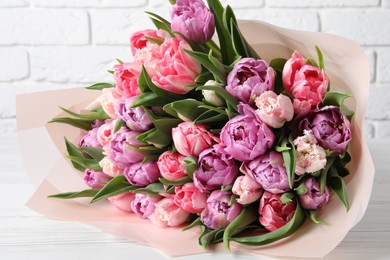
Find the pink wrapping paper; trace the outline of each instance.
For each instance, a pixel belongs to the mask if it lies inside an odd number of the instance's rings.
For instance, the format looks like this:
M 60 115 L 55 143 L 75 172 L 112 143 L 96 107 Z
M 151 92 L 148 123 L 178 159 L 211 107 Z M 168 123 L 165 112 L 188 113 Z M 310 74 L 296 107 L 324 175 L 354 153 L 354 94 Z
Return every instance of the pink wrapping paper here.
M 66 136 L 72 142 L 77 143 L 81 133 L 78 129 L 61 124 L 46 124 L 51 118 L 63 115 L 58 105 L 74 111 L 81 111 L 92 106 L 99 92 L 77 88 L 78 89 L 58 90 L 17 96 L 17 118 L 21 147 L 26 168 L 37 190 L 26 205 L 45 216 L 57 219 L 80 222 L 137 243 L 156 247 L 166 254 L 172 256 L 195 254 L 208 251 L 199 246 L 197 240 L 199 232 L 197 228 L 182 232 L 180 228 L 161 228 L 132 214 L 126 214 L 116 210 L 105 202 L 90 204 L 88 199 L 62 200 L 45 198 L 50 194 L 87 189 L 81 177 L 72 167 L 69 161 L 63 157 L 66 151 L 63 137 Z M 369 88 L 369 74 L 368 63 L 363 51 L 357 43 L 343 38 L 323 33 L 294 31 L 273 26 L 265 23 L 252 21 L 240 21 L 240 27 L 243 34 L 261 57 L 269 61 L 277 57 L 288 58 L 295 49 L 305 56 L 316 58 L 315 45 L 320 47 L 324 54 L 326 72 L 330 79 L 332 88 L 352 93 L 353 97 L 347 103 L 356 112 L 352 122 L 353 132 L 353 139 L 350 145 L 352 161 L 348 166 L 351 173 L 346 179 L 351 207 L 348 213 L 334 193 L 319 217 L 332 225 L 318 225 L 308 222 L 291 237 L 270 245 L 261 247 L 251 247 L 232 243 L 232 252 L 242 252 L 267 256 L 314 257 L 323 257 L 335 248 L 343 239 L 351 228 L 361 220 L 368 205 L 374 177 L 374 166 L 369 152 L 362 135 L 362 129 Z M 218 245 L 208 249 L 215 252 L 226 252 L 222 246 Z

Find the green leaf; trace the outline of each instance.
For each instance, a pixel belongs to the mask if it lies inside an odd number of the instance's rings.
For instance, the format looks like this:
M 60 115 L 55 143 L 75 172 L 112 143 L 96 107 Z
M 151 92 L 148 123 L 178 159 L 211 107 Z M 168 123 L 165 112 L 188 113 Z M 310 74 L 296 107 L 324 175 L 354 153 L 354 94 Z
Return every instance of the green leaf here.
M 308 213 L 309 211 L 309 217 L 312 222 L 316 224 L 320 224 L 329 225 L 328 223 L 322 220 L 317 218 L 317 211 L 313 210 L 309 210 Z
M 298 196 L 306 194 L 308 191 L 304 181 L 301 178 L 299 185 L 295 188 L 294 189 L 294 190 Z M 302 177 L 304 177 L 303 175 Z
M 72 156 L 68 155 L 67 157 L 73 162 L 78 164 L 85 168 L 85 169 L 89 169 L 98 171 L 102 171 L 102 170 L 99 164 L 99 161 L 98 161 L 94 159 L 90 159 L 74 156 Z
M 290 192 L 287 192 L 283 194 L 280 198 L 280 199 L 283 204 L 287 204 L 291 202 L 295 197 L 294 193 Z
M 284 147 L 290 147 L 291 149 L 283 151 L 282 153 L 284 161 L 284 163 L 288 177 L 289 185 L 290 189 L 292 189 L 294 184 L 295 173 L 296 157 L 296 150 L 292 140 L 291 136 L 287 137 L 289 138 L 285 137 L 282 141 L 281 146 Z
M 146 15 L 147 13 L 148 15 L 153 17 L 162 22 L 168 26 L 170 27 L 170 25 L 171 25 L 169 21 L 168 21 L 162 17 L 152 12 L 145 11 Z
M 116 120 L 113 130 L 113 134 L 117 133 L 124 125 L 124 122 L 122 120 L 118 119 L 119 120 Z
M 58 118 L 54 118 L 48 123 L 62 123 L 70 125 L 87 131 L 92 129 L 91 125 L 93 122 L 93 120 L 89 120 L 77 119 L 65 117 L 62 117 Z
M 147 93 L 142 93 L 136 98 L 132 104 L 131 108 L 133 108 L 141 106 L 162 106 L 168 103 L 163 99 L 156 95 L 155 93 L 151 92 L 145 92 Z
M 193 179 L 193 175 L 194 173 L 197 169 L 197 164 L 187 164 L 185 167 L 186 170 L 186 174 L 192 179 Z
M 327 92 L 324 99 L 324 104 L 326 105 L 330 105 L 340 107 L 338 108 L 342 107 L 345 99 L 352 96 L 351 94 L 347 93 L 332 91 L 331 92 Z
M 158 148 L 161 148 L 171 144 L 172 140 L 172 139 L 171 135 L 168 136 L 163 133 L 159 130 L 155 128 L 153 128 L 141 134 L 136 139 L 147 144 L 153 145 Z
M 297 207 L 293 217 L 287 224 L 280 228 L 276 230 L 259 236 L 243 237 L 232 238 L 229 240 L 251 246 L 259 246 L 269 244 L 291 235 L 295 232 L 301 227 L 305 220 L 305 215 L 299 203 L 297 203 Z
M 149 17 L 157 29 L 161 29 L 169 33 L 171 37 L 175 38 L 174 34 L 171 29 L 170 26 L 169 26 L 165 23 L 157 19 L 150 17 Z
M 124 62 L 118 58 L 116 58 L 116 60 L 118 63 L 122 65 Z
M 163 184 L 159 182 L 154 182 L 156 183 L 152 183 L 145 187 L 135 189 L 134 192 L 136 193 L 140 193 L 147 194 L 152 196 L 156 196 L 163 192 L 165 192 Z
M 186 184 L 184 183 L 192 182 L 192 179 L 189 177 L 187 176 L 173 181 L 172 180 L 168 180 L 164 178 L 159 178 L 159 181 L 164 184 L 169 185 L 180 186 Z
M 322 194 L 325 190 L 327 179 L 328 172 L 330 168 L 333 164 L 335 160 L 335 157 L 328 157 L 327 160 L 327 162 L 325 166 L 320 172 L 320 193 Z
M 205 230 L 201 235 L 199 238 L 199 244 L 205 248 L 219 240 L 219 237 L 224 230 L 225 229 L 217 229 L 213 230 L 205 229 Z
M 337 175 L 336 177 L 337 173 L 333 174 L 332 175 L 328 181 L 328 185 L 337 195 L 344 205 L 347 211 L 349 211 L 350 206 L 347 192 L 347 188 L 345 183 L 342 177 L 338 176 Z
M 319 66 L 320 69 L 324 69 L 325 68 L 324 64 L 324 60 L 323 55 L 321 51 L 318 46 L 315 46 L 315 47 L 317 54 L 318 58 Z
M 144 89 L 143 93 L 147 89 L 149 89 L 158 96 L 158 97 L 170 102 L 184 98 L 183 97 L 183 95 L 176 94 L 162 89 L 156 86 L 151 80 L 149 76 L 146 71 L 145 67 L 143 65 L 142 70 L 139 79 L 138 83 L 141 89 Z
M 101 90 L 105 88 L 111 88 L 115 87 L 115 85 L 108 83 L 98 83 L 91 85 L 87 87 L 86 88 L 86 89 L 93 90 Z
M 63 138 L 65 139 L 65 144 L 68 154 L 68 155 L 78 157 L 83 158 L 85 157 L 83 153 L 79 150 L 77 146 L 73 145 L 67 138 Z M 71 162 L 74 168 L 82 172 L 84 172 L 86 168 L 80 164 L 71 160 Z
M 153 38 L 145 36 L 146 39 L 150 42 L 155 44 L 160 45 L 164 42 L 164 40 Z
M 89 189 L 85 190 L 77 192 L 70 192 L 56 194 L 50 195 L 49 194 L 48 198 L 67 199 L 70 199 L 84 197 L 93 197 L 98 193 L 100 189 Z
M 226 228 L 223 237 L 224 247 L 225 245 L 226 250 L 230 252 L 230 245 L 229 243 L 232 237 L 237 234 L 237 231 L 255 221 L 258 217 L 257 209 L 256 206 L 252 205 L 252 206 L 245 207 L 241 212 Z
M 232 44 L 231 37 L 229 30 L 229 24 L 225 24 L 223 19 L 224 9 L 222 5 L 219 0 L 207 0 L 209 8 L 213 12 L 215 20 L 215 24 L 218 37 L 220 45 L 223 63 L 227 65 L 232 64 L 235 59 L 235 52 Z
M 197 218 L 190 224 L 181 230 L 184 231 L 188 230 L 196 226 L 202 225 L 202 223 L 200 219 L 200 217 Z
M 235 98 L 228 92 L 223 88 L 218 87 L 214 86 L 200 86 L 196 89 L 199 90 L 211 90 L 213 91 L 220 96 L 226 101 L 228 108 L 229 106 L 231 107 L 230 111 L 234 113 L 237 113 L 238 109 L 237 111 L 238 100 Z
M 93 198 L 91 202 L 92 203 L 93 203 L 106 198 L 122 194 L 128 192 L 132 191 L 135 188 L 129 184 L 125 177 L 122 175 L 114 178 L 107 183 Z
M 158 160 L 159 156 L 158 154 L 151 154 L 153 155 L 148 155 L 144 157 L 141 163 L 143 164 L 149 161 L 150 161 L 154 162 Z
M 203 72 L 198 76 L 196 77 L 195 82 L 199 84 L 203 85 L 208 81 L 214 79 L 213 76 L 213 75 L 210 71 L 206 70 L 208 71 Z
M 200 52 L 188 50 L 185 50 L 185 52 L 194 58 L 199 62 L 208 70 L 212 73 L 217 81 L 225 85 L 226 83 L 226 77 L 227 75 L 225 70 L 219 66 L 216 66 L 217 61 L 214 57 L 211 61 L 210 59 L 210 55 Z
M 163 107 L 163 110 L 169 114 L 173 116 L 178 118 L 182 118 L 184 117 L 192 121 L 193 121 L 200 115 L 206 111 L 208 110 L 200 106 L 205 105 L 205 104 L 201 102 L 194 99 L 184 99 L 182 100 L 178 100 L 168 104 Z
M 210 110 L 205 112 L 193 121 L 196 124 L 209 124 L 221 122 L 227 122 L 229 119 L 230 118 L 226 115 L 228 114 L 219 114 L 215 115 L 215 112 Z
M 99 162 L 104 158 L 103 151 L 104 150 L 100 147 L 80 147 L 81 150 L 85 152 L 93 159 Z
M 284 66 L 287 60 L 282 58 L 275 58 L 277 59 L 273 59 L 270 63 L 270 66 L 276 71 L 274 88 L 275 93 L 280 94 L 284 92 L 284 89 L 282 77 Z

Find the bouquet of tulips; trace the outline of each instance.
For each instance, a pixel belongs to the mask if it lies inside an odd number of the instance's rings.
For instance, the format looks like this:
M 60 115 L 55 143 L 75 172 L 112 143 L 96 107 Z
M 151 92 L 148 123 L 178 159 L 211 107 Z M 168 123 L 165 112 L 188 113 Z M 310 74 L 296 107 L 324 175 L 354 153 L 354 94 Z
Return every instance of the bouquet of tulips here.
M 101 92 L 94 109 L 81 113 L 63 109 L 70 117 L 53 118 L 52 122 L 66 123 L 82 129 L 83 134 L 77 145 L 65 140 L 69 158 L 75 169 L 80 171 L 89 189 L 53 195 L 49 197 L 65 199 L 91 197 L 91 202 L 107 200 L 117 209 L 136 215 L 162 227 L 180 226 L 186 229 L 200 227 L 199 242 L 203 247 L 222 241 L 228 249 L 230 240 L 252 246 L 268 244 L 289 236 L 299 229 L 307 219 L 319 224 L 324 224 L 317 213 L 325 210 L 332 192 L 338 196 L 348 211 L 349 203 L 343 178 L 349 174 L 346 165 L 351 159 L 348 149 L 352 131 L 350 121 L 354 114 L 342 104 L 349 94 L 332 91 L 332 84 L 326 73 L 323 56 L 319 47 L 313 45 L 319 57 L 304 57 L 298 51 L 292 52 L 289 59 L 277 58 L 267 61 L 258 56 L 242 35 L 233 12 L 229 6 L 224 8 L 218 0 L 208 0 L 208 7 L 200 0 L 171 0 L 170 22 L 153 13 L 148 13 L 158 30 L 142 30 L 131 35 L 130 44 L 133 60 L 128 62 L 118 61 L 111 72 L 115 83 L 97 83 L 87 88 Z M 216 30 L 218 44 L 211 40 Z

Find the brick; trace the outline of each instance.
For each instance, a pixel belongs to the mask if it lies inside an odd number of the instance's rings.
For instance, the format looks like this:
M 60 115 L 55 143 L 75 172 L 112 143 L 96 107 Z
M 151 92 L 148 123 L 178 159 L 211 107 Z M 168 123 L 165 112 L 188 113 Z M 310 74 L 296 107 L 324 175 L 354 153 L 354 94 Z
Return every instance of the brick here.
M 22 49 L 16 48 L 0 48 L 0 81 L 10 81 L 19 80 L 29 77 L 29 72 L 28 55 L 26 51 Z
M 238 19 L 250 19 L 259 20 L 270 23 L 275 25 L 292 29 L 302 30 L 307 31 L 319 31 L 319 18 L 316 12 L 312 11 L 300 11 L 294 10 L 290 11 L 284 10 L 258 10 L 236 9 L 235 12 Z
M 382 5 L 387 8 L 390 8 L 390 0 L 382 0 Z
M 146 5 L 148 1 L 146 0 L 102 0 L 104 5 L 108 7 L 141 7 Z M 153 1 L 155 0 L 150 0 Z
M 171 6 L 170 2 L 167 0 L 153 0 L 148 2 L 148 6 L 155 7 L 161 7 L 170 8 Z M 161 11 L 160 13 L 159 11 L 159 15 L 162 15 Z
M 386 120 L 387 121 L 376 121 L 374 122 L 375 130 L 375 138 L 389 138 L 390 136 L 390 121 Z
M 64 44 L 75 44 L 77 45 L 89 43 L 89 25 L 88 16 L 85 11 L 77 10 L 51 10 L 53 9 L 40 10 L 22 9 L 6 10 L 2 9 L 0 12 L 0 30 L 2 34 L 0 38 L 0 45 L 4 44 L 8 45 L 13 44 L 49 45 Z
M 93 7 L 98 6 L 101 4 L 101 0 L 81 0 L 83 1 L 77 0 L 54 0 L 56 1 L 50 0 L 32 0 L 32 4 L 35 6 L 42 7 Z
M 0 2 L 0 6 L 3 7 L 18 7 L 27 6 L 29 4 L 29 0 L 1 0 Z
M 8 118 L 6 119 L 0 119 L 0 136 L 16 136 L 17 131 L 16 128 L 16 118 Z
M 363 129 L 363 133 L 365 138 L 369 138 L 370 139 L 375 137 L 375 126 L 373 122 L 368 120 L 367 119 L 364 123 Z
M 322 21 L 322 31 L 335 34 L 356 40 L 361 44 L 370 45 L 390 44 L 390 10 L 367 10 L 359 11 L 345 10 L 339 11 L 325 11 L 321 13 Z
M 377 50 L 378 55 L 377 60 L 378 58 L 377 75 L 377 81 L 381 83 L 386 82 L 390 82 L 390 48 L 381 48 Z
M 368 100 L 368 104 L 366 113 L 366 117 L 369 119 L 374 120 L 389 120 L 390 118 L 390 86 L 386 85 L 382 86 L 374 86 L 370 88 L 370 92 Z
M 367 55 L 370 71 L 370 81 L 373 82 L 375 81 L 376 77 L 376 60 L 377 56 L 375 52 L 374 51 L 370 49 L 366 49 L 365 51 L 366 57 Z
M 332 0 L 293 0 L 295 1 L 287 0 L 267 0 L 266 5 L 272 7 L 300 7 L 298 8 L 305 7 L 358 7 L 362 7 L 377 6 L 380 4 L 380 0 L 336 0 L 338 1 Z
M 130 47 L 104 47 L 88 46 L 86 47 L 39 47 L 31 49 L 31 74 L 33 79 L 37 81 L 56 82 L 93 83 L 100 81 L 106 81 L 113 82 L 112 75 L 107 72 L 116 63 L 115 58 L 118 58 L 124 61 L 130 61 Z
M 229 0 L 221 0 L 221 2 L 224 6 L 229 5 L 234 9 L 239 8 L 252 8 L 263 7 L 264 5 L 264 0 L 247 0 L 243 1 Z
M 93 10 L 90 12 L 92 25 L 92 39 L 94 43 L 99 44 L 112 45 L 110 44 L 129 45 L 129 38 L 130 34 L 136 31 L 153 28 L 154 30 L 154 26 L 143 9 L 133 9 L 129 10 Z M 163 16 L 163 14 L 168 14 L 168 9 L 164 8 L 160 8 L 157 12 Z M 151 9 L 150 11 L 155 12 L 156 10 Z

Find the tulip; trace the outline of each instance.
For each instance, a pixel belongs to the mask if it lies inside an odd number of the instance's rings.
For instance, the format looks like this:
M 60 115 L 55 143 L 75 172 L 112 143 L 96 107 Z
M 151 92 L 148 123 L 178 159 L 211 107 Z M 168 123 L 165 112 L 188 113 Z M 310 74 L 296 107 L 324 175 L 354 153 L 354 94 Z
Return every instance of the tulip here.
M 235 64 L 231 72 L 228 74 L 226 90 L 240 101 L 251 105 L 255 103 L 254 97 L 260 96 L 263 92 L 275 89 L 274 88 L 274 84 L 275 74 L 274 70 L 270 67 L 266 61 L 262 60 L 257 60 L 253 58 L 243 58 Z
M 225 152 L 224 148 L 220 145 L 216 144 L 212 148 L 204 150 L 199 156 L 198 163 L 198 169 L 194 173 L 193 177 L 195 186 L 202 192 L 210 192 L 216 189 L 220 189 L 221 185 L 225 186 L 233 184 L 236 177 L 239 173 L 238 167 L 235 161 L 232 156 Z
M 216 190 L 212 192 L 207 200 L 207 207 L 202 211 L 201 216 L 201 222 L 207 227 L 211 229 L 225 228 L 241 213 L 242 207 L 239 203 L 236 202 L 230 205 L 229 204 L 232 194 L 229 192 L 223 192 L 219 190 Z
M 240 169 L 243 173 L 247 175 L 260 184 L 263 189 L 267 191 L 275 194 L 279 193 L 283 193 L 289 190 L 289 186 L 287 173 L 284 164 L 283 156 L 279 153 L 274 151 L 270 151 L 262 155 L 251 161 L 243 163 Z
M 314 177 L 310 177 L 305 180 L 304 184 L 307 191 L 305 194 L 301 195 L 298 196 L 299 201 L 301 206 L 306 209 L 315 210 L 320 208 L 324 206 L 328 201 L 330 196 L 328 187 L 326 185 L 323 193 L 321 193 L 320 189 L 320 185 L 319 181 L 315 178 Z
M 215 27 L 214 15 L 205 5 L 202 0 L 177 0 L 175 5 L 173 5 L 170 11 L 171 23 L 171 29 L 180 33 L 193 42 L 198 44 L 200 43 L 204 43 L 211 39 L 214 33 Z

